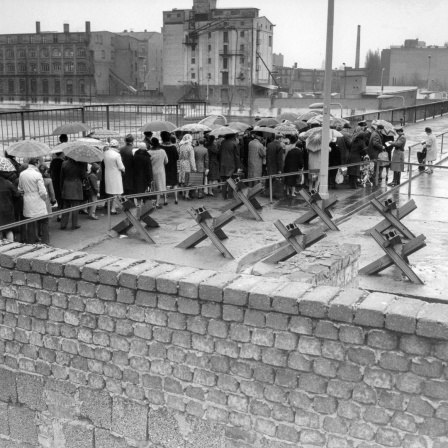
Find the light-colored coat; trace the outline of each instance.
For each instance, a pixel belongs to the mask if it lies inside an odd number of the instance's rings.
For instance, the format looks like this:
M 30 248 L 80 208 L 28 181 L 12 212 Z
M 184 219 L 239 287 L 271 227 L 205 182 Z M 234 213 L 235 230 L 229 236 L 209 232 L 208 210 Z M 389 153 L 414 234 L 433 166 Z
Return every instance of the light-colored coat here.
M 255 140 L 250 141 L 248 147 L 248 178 L 261 177 L 262 175 L 263 161 L 266 156 L 266 149 L 262 143 L 257 139 L 253 139 Z
M 395 142 L 391 143 L 390 147 L 394 148 L 391 163 L 391 170 L 397 172 L 405 172 L 404 159 L 404 154 L 406 141 L 406 137 L 402 133 Z
M 437 142 L 436 138 L 433 133 L 429 134 L 428 133 L 428 138 L 426 142 L 426 147 L 427 151 L 426 156 L 426 162 L 431 162 L 436 160 L 437 158 L 437 151 L 438 153 Z
M 105 176 L 105 190 L 107 194 L 116 195 L 123 194 L 123 189 L 122 174 L 125 170 L 120 154 L 112 148 L 111 148 L 104 152 Z
M 29 165 L 28 168 L 21 173 L 19 179 L 19 190 L 23 191 L 24 195 L 23 200 L 24 200 L 23 213 L 24 217 L 29 218 L 33 218 L 48 215 L 46 203 L 47 193 L 42 175 L 39 171 L 38 168 L 33 165 Z
M 154 186 L 154 191 L 162 191 L 166 190 L 166 179 L 165 166 L 168 162 L 168 158 L 166 153 L 164 149 L 158 148 L 153 148 L 148 151 L 151 157 L 152 170 Z

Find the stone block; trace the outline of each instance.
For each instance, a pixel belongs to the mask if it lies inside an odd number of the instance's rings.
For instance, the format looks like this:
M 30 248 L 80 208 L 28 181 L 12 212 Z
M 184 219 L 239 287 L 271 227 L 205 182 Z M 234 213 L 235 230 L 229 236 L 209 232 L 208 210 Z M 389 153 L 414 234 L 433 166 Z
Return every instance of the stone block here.
M 296 313 L 297 315 L 297 310 L 296 299 L 291 297 L 292 290 L 287 290 L 284 295 L 279 295 L 279 291 L 283 289 L 287 284 L 283 281 L 274 279 L 263 279 L 263 281 L 259 282 L 251 288 L 249 296 L 249 307 L 254 309 L 265 310 L 270 310 L 272 305 L 272 308 L 279 312 L 284 312 L 291 309 L 294 309 L 294 305 L 290 305 L 292 301 L 295 305 Z
M 310 319 L 305 317 L 293 316 L 291 318 L 289 327 L 291 332 L 306 335 L 312 335 L 313 329 L 313 321 Z
M 283 351 L 273 348 L 266 348 L 262 350 L 262 361 L 267 364 L 278 367 L 286 367 L 287 363 L 287 354 Z
M 332 300 L 329 307 L 328 315 L 330 319 L 337 321 L 352 323 L 354 315 L 354 310 L 356 305 L 362 298 L 365 293 L 361 290 L 357 289 L 347 289 L 342 291 L 339 295 Z
M 338 340 L 338 332 L 339 330 L 337 326 L 332 322 L 323 320 L 319 320 L 316 324 L 315 330 L 314 331 L 314 335 L 319 338 L 326 339 Z
M 35 447 L 38 442 L 37 422 L 35 418 L 35 411 L 23 406 L 9 405 L 8 410 L 9 431 L 11 439 L 19 440 L 21 444 L 28 443 Z
M 178 294 L 178 285 L 180 280 L 197 271 L 197 269 L 190 267 L 180 266 L 168 272 L 162 274 L 156 277 L 156 288 L 158 292 L 169 294 Z
M 103 267 L 99 271 L 99 283 L 115 286 L 119 286 L 119 279 L 123 271 L 127 270 L 133 266 L 144 263 L 144 260 L 119 259 L 113 263 Z
M 434 378 L 439 378 L 442 374 L 443 369 L 443 365 L 440 361 L 433 359 L 417 358 L 413 358 L 411 367 L 411 371 L 417 375 L 425 377 Z
M 19 373 L 16 378 L 18 402 L 25 405 L 33 410 L 43 411 L 46 407 L 43 395 L 44 393 L 44 383 L 41 377 L 33 375 Z
M 380 349 L 385 350 L 393 350 L 397 348 L 398 340 L 397 335 L 389 331 L 379 330 L 370 330 L 367 335 L 367 345 L 371 347 Z
M 0 401 L 5 402 L 9 402 L 16 403 L 17 401 L 16 376 L 16 375 L 13 371 L 0 367 Z
M 118 280 L 118 285 L 132 289 L 137 289 L 139 275 L 154 268 L 159 264 L 153 261 L 145 261 L 124 269 L 119 273 Z
M 216 271 L 208 270 L 196 270 L 183 278 L 179 280 L 178 289 L 179 287 L 179 295 L 186 298 L 197 299 L 199 298 L 199 286 L 207 279 L 216 275 Z
M 299 305 L 299 311 L 301 315 L 317 318 L 324 318 L 328 315 L 329 302 L 337 296 L 340 291 L 339 287 L 327 286 L 317 286 L 314 290 L 307 292 L 300 298 Z
M 7 436 L 9 436 L 9 432 L 8 413 L 8 406 L 7 404 L 0 401 L 0 435 Z
M 112 424 L 111 429 L 118 434 L 140 441 L 146 440 L 147 434 L 147 421 L 148 411 L 147 407 L 132 401 L 118 397 L 113 399 L 112 414 Z
M 423 389 L 422 393 L 426 396 L 432 398 L 440 400 L 448 400 L 448 383 L 445 381 L 437 381 L 427 381 L 423 383 Z
M 151 269 L 139 274 L 137 284 L 138 289 L 146 291 L 156 291 L 156 279 L 158 276 L 174 270 L 176 267 L 175 265 L 165 264 L 157 265 Z
M 408 354 L 413 355 L 425 356 L 431 354 L 431 345 L 430 341 L 424 338 L 413 335 L 409 336 L 402 336 L 400 340 L 399 349 Z
M 224 288 L 223 294 L 223 299 L 224 303 L 239 306 L 246 306 L 248 302 L 249 292 L 252 288 L 260 283 L 258 276 L 242 275 L 229 284 Z
M 426 303 L 419 311 L 417 317 L 417 327 L 416 331 L 417 335 L 432 338 L 448 340 L 448 306 L 443 304 L 435 303 Z
M 424 379 L 412 373 L 401 374 L 396 376 L 396 388 L 400 391 L 413 394 L 421 394 L 422 386 Z
M 236 280 L 239 276 L 236 274 L 222 272 L 208 278 L 201 283 L 199 287 L 199 298 L 206 301 L 219 302 L 223 302 L 223 292 L 225 287 L 232 282 Z
M 111 424 L 112 406 L 112 402 L 108 393 L 85 388 L 80 388 L 79 399 L 81 402 L 81 407 L 80 412 L 83 417 L 90 419 L 95 427 L 110 429 Z
M 328 382 L 327 380 L 316 375 L 311 373 L 304 373 L 299 376 L 299 388 L 307 392 L 322 394 L 326 392 Z
M 386 312 L 386 320 L 385 327 L 388 329 L 402 333 L 410 333 L 412 334 L 416 332 L 417 321 L 417 317 L 425 302 L 416 299 L 406 298 L 398 298 L 397 300 L 391 303 Z
M 102 258 L 88 263 L 87 263 L 82 267 L 82 271 L 81 276 L 84 280 L 96 283 L 98 283 L 100 278 L 100 270 L 110 265 L 114 265 L 122 260 L 119 258 L 110 256 L 106 256 Z M 107 275 L 105 273 L 102 278 L 107 279 Z
M 32 271 L 32 264 L 35 259 L 48 254 L 53 253 L 54 249 L 50 247 L 38 247 L 37 250 L 34 250 L 25 254 L 18 256 L 16 260 L 16 269 L 28 272 Z
M 54 262 L 50 261 L 47 266 L 47 270 L 54 275 L 60 276 L 64 275 L 69 278 L 81 278 L 81 274 L 83 269 L 85 265 L 98 261 L 104 258 L 104 255 L 89 254 L 83 253 L 72 253 L 72 254 L 62 257 L 58 259 Z
M 366 368 L 364 375 L 364 382 L 370 386 L 375 388 L 386 389 L 391 389 L 393 385 L 394 381 L 393 377 L 391 372 L 385 371 L 381 369 L 375 368 Z
M 410 364 L 410 359 L 399 352 L 383 352 L 380 356 L 379 362 L 379 366 L 384 369 L 405 372 L 409 370 Z
M 377 327 L 381 328 L 384 327 L 385 319 L 389 306 L 396 300 L 396 296 L 389 294 L 375 292 L 368 295 L 358 306 L 355 312 L 355 316 L 354 323 L 370 327 Z
M 64 448 L 94 448 L 94 443 L 93 428 L 82 424 L 72 423 L 65 423 L 62 427 L 62 431 L 64 436 L 65 442 Z
M 123 438 L 119 438 L 112 435 L 110 431 L 99 428 L 95 428 L 95 448 L 128 448 L 129 446 Z
M 10 244 L 12 245 L 2 246 L 0 253 L 0 265 L 4 268 L 14 269 L 16 266 L 16 261 L 18 257 L 23 256 L 28 253 L 33 252 L 38 250 L 38 246 L 34 245 L 16 245 Z

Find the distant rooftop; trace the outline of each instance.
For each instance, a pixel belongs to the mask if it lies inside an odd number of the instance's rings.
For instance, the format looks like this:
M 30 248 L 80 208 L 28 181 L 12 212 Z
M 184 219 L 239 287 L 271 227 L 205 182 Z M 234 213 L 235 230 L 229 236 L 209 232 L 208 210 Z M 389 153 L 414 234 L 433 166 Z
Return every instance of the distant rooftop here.
M 383 91 L 381 86 L 366 86 L 366 91 L 362 95 L 369 96 L 378 96 L 382 94 L 390 95 L 404 93 L 413 91 L 417 91 L 417 86 L 383 86 Z

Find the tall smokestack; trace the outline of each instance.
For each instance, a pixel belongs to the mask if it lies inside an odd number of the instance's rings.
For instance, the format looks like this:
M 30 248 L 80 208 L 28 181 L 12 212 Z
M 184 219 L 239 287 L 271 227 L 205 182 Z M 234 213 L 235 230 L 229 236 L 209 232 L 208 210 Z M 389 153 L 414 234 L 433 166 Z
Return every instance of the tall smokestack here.
M 36 34 L 40 34 L 41 30 L 40 23 L 40 21 L 36 21 Z
M 91 31 L 91 26 L 90 21 L 86 21 L 85 24 L 85 31 L 86 33 L 90 33 Z
M 358 25 L 357 30 L 357 36 L 356 51 L 355 68 L 357 69 L 359 68 L 360 60 L 360 41 L 361 27 L 362 26 Z
M 65 23 L 64 25 L 63 23 L 63 27 L 64 33 L 69 33 L 69 24 Z

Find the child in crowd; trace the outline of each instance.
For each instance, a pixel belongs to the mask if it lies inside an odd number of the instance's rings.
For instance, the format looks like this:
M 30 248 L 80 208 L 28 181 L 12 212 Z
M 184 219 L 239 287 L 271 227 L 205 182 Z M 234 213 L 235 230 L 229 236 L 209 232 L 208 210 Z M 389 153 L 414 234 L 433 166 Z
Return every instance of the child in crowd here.
M 88 176 L 88 180 L 90 184 L 90 196 L 89 198 L 90 202 L 94 202 L 98 200 L 99 192 L 99 181 L 97 175 L 99 169 L 99 165 L 94 162 L 91 166 L 91 170 Z M 90 206 L 89 214 L 89 218 L 93 220 L 98 220 L 96 213 L 97 204 Z

